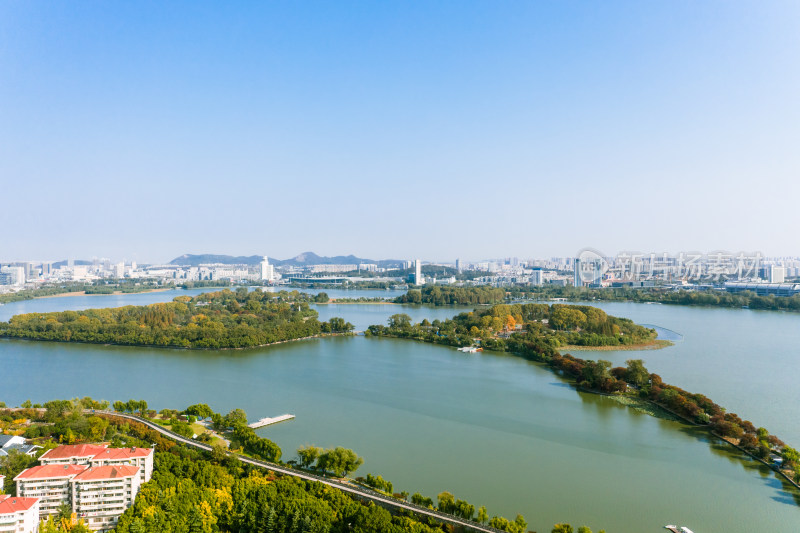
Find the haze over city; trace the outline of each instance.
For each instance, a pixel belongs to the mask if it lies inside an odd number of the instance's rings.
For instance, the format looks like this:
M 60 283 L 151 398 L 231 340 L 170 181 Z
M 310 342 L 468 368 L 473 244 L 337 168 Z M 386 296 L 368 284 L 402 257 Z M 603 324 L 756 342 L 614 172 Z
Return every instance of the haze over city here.
M 542 3 L 439 3 L 424 6 L 367 2 L 243 5 L 235 9 L 210 3 L 60 4 L 8 2 L 0 6 L 0 171 L 3 185 L 1 260 L 107 257 L 159 263 L 183 253 L 264 254 L 285 259 L 308 249 L 322 255 L 353 254 L 374 259 L 422 257 L 431 260 L 568 256 L 589 245 L 606 252 L 760 251 L 767 255 L 796 255 L 797 213 L 789 205 L 800 192 L 800 98 L 800 6 L 796 2 Z

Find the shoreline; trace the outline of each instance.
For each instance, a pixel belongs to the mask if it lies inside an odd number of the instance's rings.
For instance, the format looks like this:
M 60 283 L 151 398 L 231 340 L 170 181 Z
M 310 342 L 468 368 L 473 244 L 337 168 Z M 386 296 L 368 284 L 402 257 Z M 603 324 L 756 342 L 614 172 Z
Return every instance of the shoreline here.
M 493 353 L 512 355 L 539 366 L 553 373 L 572 387 L 576 391 L 608 398 L 616 403 L 652 417 L 674 422 L 703 430 L 712 437 L 729 445 L 742 454 L 739 460 L 751 459 L 761 463 L 795 489 L 800 491 L 800 483 L 795 482 L 787 473 L 760 458 L 723 436 L 718 434 L 707 424 L 701 424 L 693 421 L 650 399 L 626 394 L 614 394 L 581 387 L 576 380 L 567 377 L 559 371 L 543 362 L 528 358 L 518 352 L 504 351 L 497 351 Z M 449 345 L 435 343 L 407 337 L 401 337 L 394 335 L 376 335 L 372 338 L 391 338 L 426 343 L 445 347 Z M 672 341 L 664 341 L 671 345 Z M 786 492 L 785 488 L 781 489 Z
M 662 349 L 674 345 L 673 341 L 662 339 L 656 339 L 643 343 L 628 345 L 606 346 L 593 346 L 571 345 L 566 345 L 558 348 L 559 350 L 570 351 L 641 351 Z
M 19 337 L 0 334 L 0 339 L 34 342 L 57 343 L 84 345 L 113 346 L 117 346 L 137 348 L 152 348 L 174 350 L 201 351 L 215 351 L 244 350 L 260 348 L 281 344 L 293 342 L 320 338 L 350 336 L 358 336 L 354 331 L 347 333 L 325 333 L 299 338 L 282 340 L 264 344 L 241 347 L 191 347 L 168 345 L 130 344 L 102 342 L 90 342 L 71 340 L 41 339 L 26 337 Z
M 174 288 L 155 288 L 151 289 L 133 292 L 125 292 L 118 290 L 116 290 L 110 293 L 104 293 L 88 294 L 84 291 L 75 291 L 56 294 L 43 296 L 37 296 L 30 299 L 39 299 L 56 298 L 76 296 L 105 296 L 129 294 L 140 294 L 160 292 L 172 290 Z

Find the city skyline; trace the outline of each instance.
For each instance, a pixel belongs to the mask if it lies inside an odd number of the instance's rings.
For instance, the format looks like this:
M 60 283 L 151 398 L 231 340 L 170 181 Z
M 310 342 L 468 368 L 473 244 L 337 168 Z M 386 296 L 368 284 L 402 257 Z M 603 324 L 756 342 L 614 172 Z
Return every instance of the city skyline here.
M 797 214 L 771 200 L 800 194 L 800 161 L 795 144 L 800 135 L 799 5 L 788 1 L 760 4 L 702 3 L 509 4 L 444 2 L 421 10 L 398 4 L 353 4 L 354 9 L 336 9 L 326 4 L 221 6 L 199 3 L 70 6 L 12 2 L 0 6 L 0 170 L 3 177 L 2 258 L 102 256 L 160 263 L 182 253 L 263 253 L 285 258 L 309 249 L 324 256 L 350 252 L 365 257 L 502 257 L 510 255 L 569 256 L 588 245 L 612 253 L 616 250 L 759 250 L 766 255 L 792 255 Z

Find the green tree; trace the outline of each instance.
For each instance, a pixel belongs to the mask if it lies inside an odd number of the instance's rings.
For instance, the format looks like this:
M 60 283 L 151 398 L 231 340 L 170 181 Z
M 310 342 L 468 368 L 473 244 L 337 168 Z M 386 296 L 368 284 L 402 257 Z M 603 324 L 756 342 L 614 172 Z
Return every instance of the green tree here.
M 438 510 L 448 514 L 452 513 L 455 507 L 455 501 L 454 496 L 450 492 L 444 491 L 437 496 L 438 504 Z
M 235 428 L 238 425 L 247 425 L 247 414 L 241 409 L 237 408 L 232 410 L 226 415 L 224 419 L 226 426 Z
M 577 528 L 577 533 L 592 533 L 592 531 L 589 527 L 585 526 L 581 526 Z
M 207 404 L 195 404 L 188 407 L 184 412 L 188 415 L 193 415 L 201 419 L 211 417 L 214 412 Z
M 782 456 L 785 466 L 789 468 L 793 468 L 800 460 L 800 454 L 797 450 L 793 448 L 788 446 L 784 446 L 782 452 Z
M 388 320 L 388 324 L 390 328 L 395 329 L 407 329 L 411 327 L 411 318 L 408 314 L 402 313 L 398 313 L 390 316 Z
M 301 466 L 308 468 L 314 465 L 322 454 L 322 449 L 318 447 L 312 446 L 302 446 L 296 450 L 299 458 Z
M 570 524 L 564 523 L 558 523 L 560 524 L 555 524 L 553 528 L 551 533 L 573 533 L 573 528 Z
M 637 359 L 626 360 L 626 367 L 625 380 L 630 383 L 634 384 L 639 387 L 643 386 L 649 382 L 650 374 L 648 370 L 644 366 L 642 360 Z
M 477 517 L 477 521 L 482 524 L 486 524 L 489 518 L 488 515 L 487 510 L 485 506 L 480 506 L 478 509 Z

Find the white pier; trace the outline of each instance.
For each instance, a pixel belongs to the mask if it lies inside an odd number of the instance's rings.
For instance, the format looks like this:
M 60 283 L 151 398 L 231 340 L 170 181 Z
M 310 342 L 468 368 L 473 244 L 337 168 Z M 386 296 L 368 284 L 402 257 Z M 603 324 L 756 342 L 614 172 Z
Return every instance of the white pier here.
M 248 427 L 256 429 L 288 420 L 294 419 L 296 415 L 290 414 L 284 414 L 279 416 L 270 418 L 269 417 L 260 419 L 259 421 L 249 424 Z

